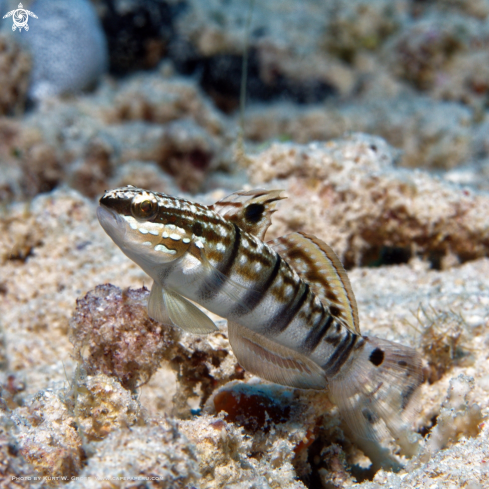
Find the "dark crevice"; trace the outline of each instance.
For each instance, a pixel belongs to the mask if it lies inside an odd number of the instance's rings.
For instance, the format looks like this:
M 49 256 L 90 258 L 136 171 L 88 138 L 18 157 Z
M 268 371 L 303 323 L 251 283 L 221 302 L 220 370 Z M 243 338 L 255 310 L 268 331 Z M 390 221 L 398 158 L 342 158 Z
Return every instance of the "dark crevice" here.
M 356 479 L 357 483 L 361 483 L 365 481 L 372 481 L 377 471 L 373 469 L 372 466 L 367 467 L 363 467 L 359 465 L 351 465 L 351 472 L 352 476 Z
M 243 59 L 242 55 L 224 54 L 208 57 L 197 56 L 192 60 L 192 48 L 187 45 L 186 52 L 190 57 L 185 60 L 175 55 L 171 56 L 179 71 L 184 74 L 197 76 L 200 84 L 221 110 L 228 113 L 238 108 L 240 95 Z M 261 71 L 259 56 L 257 50 L 252 48 L 249 53 L 247 76 L 247 99 L 251 102 L 268 102 L 280 100 L 289 100 L 299 104 L 306 104 L 317 103 L 338 93 L 334 86 L 317 79 L 299 81 L 290 79 L 279 71 L 275 72 L 269 81 L 264 81 Z
M 310 465 L 311 469 L 311 473 L 300 477 L 300 479 L 308 489 L 323 489 L 323 487 L 319 473 L 319 468 L 326 468 L 325 465 L 320 463 L 321 457 L 321 452 L 324 446 L 324 440 L 318 438 L 313 442 L 309 448 L 307 460 Z
M 364 254 L 361 265 L 369 267 L 378 267 L 388 265 L 407 264 L 412 257 L 411 247 L 382 246 L 382 247 L 373 248 Z
M 379 267 L 384 266 L 408 264 L 412 258 L 417 257 L 422 260 L 428 262 L 431 270 L 442 270 L 444 266 L 444 260 L 450 253 L 454 256 L 457 264 L 462 264 L 489 256 L 487 243 L 483 242 L 484 251 L 469 252 L 455 249 L 457 245 L 450 247 L 450 243 L 446 243 L 442 246 L 439 245 L 435 248 L 430 248 L 436 244 L 432 240 L 423 242 L 413 243 L 414 247 L 410 246 L 394 246 L 384 245 L 377 243 L 368 243 L 367 247 L 363 249 L 359 260 L 355 252 L 355 246 L 353 243 L 347 250 L 342 258 L 343 265 L 346 270 L 350 270 L 357 267 Z M 417 246 L 417 252 L 412 251 Z
M 430 420 L 429 424 L 420 427 L 417 431 L 424 439 L 429 434 L 436 425 L 437 423 L 437 415 L 434 415 Z
M 445 255 L 445 252 L 441 250 L 431 250 L 428 254 L 427 258 L 430 263 L 431 267 L 431 269 L 436 270 L 441 270 L 442 268 L 442 260 Z
M 359 465 L 349 465 L 345 458 L 344 448 L 339 440 L 333 441 L 321 430 L 318 436 L 307 449 L 307 465 L 302 468 L 308 467 L 307 471 L 298 472 L 298 477 L 308 489 L 339 489 L 350 475 L 354 477 L 358 483 L 369 480 L 373 480 L 377 470 L 371 466 L 367 467 L 363 467 Z M 330 479 L 327 474 L 332 474 Z
M 112 74 L 120 76 L 142 69 L 150 69 L 156 66 L 161 59 L 167 54 L 169 44 L 176 34 L 174 25 L 176 19 L 187 7 L 186 2 L 164 2 L 157 0 L 146 0 L 136 7 L 125 12 L 117 9 L 115 0 L 105 0 L 99 3 L 103 6 L 101 10 L 101 21 L 107 39 L 109 56 L 109 69 Z
M 110 73 L 117 76 L 122 76 L 144 69 L 152 69 L 164 58 L 170 59 L 178 72 L 184 75 L 195 77 L 202 88 L 214 101 L 218 108 L 227 113 L 233 112 L 239 105 L 243 59 L 243 55 L 223 52 L 212 56 L 203 56 L 190 41 L 177 32 L 176 26 L 177 18 L 188 9 L 186 1 L 172 2 L 149 0 L 126 12 L 116 9 L 116 0 L 99 0 L 102 25 L 107 38 L 108 46 Z M 279 69 L 267 71 L 267 80 L 265 80 L 257 49 L 252 47 L 249 51 L 247 75 L 247 97 L 250 102 L 269 102 L 279 100 L 289 100 L 299 104 L 317 103 L 328 97 L 338 95 L 336 87 L 320 79 L 293 80 Z M 262 29 L 254 29 L 251 34 L 252 40 L 262 37 L 267 33 Z
M 43 243 L 36 243 L 36 246 L 29 246 L 21 247 L 17 248 L 10 253 L 8 257 L 8 261 L 18 261 L 23 263 L 27 262 L 28 259 L 34 255 L 34 251 L 35 247 L 39 246 Z

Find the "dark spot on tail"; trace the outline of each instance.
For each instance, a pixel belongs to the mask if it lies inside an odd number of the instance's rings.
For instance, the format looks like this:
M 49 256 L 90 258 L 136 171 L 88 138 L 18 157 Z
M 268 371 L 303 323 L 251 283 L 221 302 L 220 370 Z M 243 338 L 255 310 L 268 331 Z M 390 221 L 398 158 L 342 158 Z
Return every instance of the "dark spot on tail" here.
M 402 367 L 406 367 L 407 366 L 407 362 L 403 360 L 399 360 L 401 361 L 398 361 L 398 365 Z
M 373 412 L 366 408 L 362 409 L 362 414 L 369 424 L 374 425 L 379 419 Z
M 408 387 L 402 393 L 402 399 L 401 408 L 404 410 L 408 405 L 412 397 L 416 390 L 416 386 L 412 385 Z
M 381 365 L 384 359 L 384 353 L 381 349 L 377 348 L 370 353 L 369 361 L 376 366 L 377 366 Z
M 245 216 L 246 220 L 252 223 L 258 223 L 261 219 L 263 215 L 264 209 L 265 211 L 265 206 L 262 204 L 253 203 L 253 204 L 248 205 L 245 210 Z

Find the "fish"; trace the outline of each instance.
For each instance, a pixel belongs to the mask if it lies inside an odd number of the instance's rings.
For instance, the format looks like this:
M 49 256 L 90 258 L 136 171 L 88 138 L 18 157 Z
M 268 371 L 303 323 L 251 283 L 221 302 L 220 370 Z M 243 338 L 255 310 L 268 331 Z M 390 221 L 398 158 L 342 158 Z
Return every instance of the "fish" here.
M 199 306 L 227 320 L 229 341 L 240 365 L 247 371 L 268 381 L 294 388 L 324 390 L 337 406 L 350 431 L 374 439 L 386 431 L 399 440 L 413 412 L 414 398 L 423 379 L 421 357 L 414 349 L 383 339 L 361 334 L 356 300 L 346 272 L 332 248 L 316 237 L 299 231 L 265 242 L 265 235 L 278 202 L 284 198 L 281 190 L 260 189 L 237 192 L 211 205 L 206 206 L 189 200 L 130 186 L 105 191 L 100 199 L 97 214 L 101 226 L 118 247 L 154 280 L 147 304 L 149 316 L 158 322 L 175 325 L 192 334 L 210 334 L 219 329 Z

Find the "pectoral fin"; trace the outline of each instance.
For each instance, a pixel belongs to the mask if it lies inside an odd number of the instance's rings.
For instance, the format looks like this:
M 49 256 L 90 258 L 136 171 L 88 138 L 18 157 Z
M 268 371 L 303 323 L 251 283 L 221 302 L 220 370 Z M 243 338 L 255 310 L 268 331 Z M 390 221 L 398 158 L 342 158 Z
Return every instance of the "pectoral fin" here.
M 170 322 L 188 332 L 195 334 L 209 334 L 219 329 L 209 317 L 188 300 L 178 294 L 162 289 L 156 282 L 153 284 L 148 303 L 148 313 L 151 318 L 159 322 L 168 324 Z
M 233 351 L 241 366 L 251 373 L 272 382 L 296 388 L 309 389 L 325 389 L 327 384 L 325 374 L 322 368 L 310 359 L 253 331 L 236 323 L 228 322 L 228 335 Z
M 161 287 L 154 281 L 148 301 L 148 313 L 149 317 L 163 324 L 171 324 L 172 322 L 168 314 L 163 298 L 163 291 Z

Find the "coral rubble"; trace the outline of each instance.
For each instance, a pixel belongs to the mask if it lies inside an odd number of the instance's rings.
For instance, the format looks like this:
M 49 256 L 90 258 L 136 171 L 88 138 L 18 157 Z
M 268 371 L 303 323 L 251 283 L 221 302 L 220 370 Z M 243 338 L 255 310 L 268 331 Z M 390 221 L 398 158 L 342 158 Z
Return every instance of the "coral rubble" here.
M 163 478 L 172 462 L 181 468 L 175 478 L 198 487 L 343 487 L 375 476 L 375 483 L 382 486 L 394 481 L 422 480 L 434 459 L 452 465 L 446 477 L 460 477 L 452 460 L 468 449 L 482 455 L 487 432 L 483 426 L 487 410 L 487 360 L 484 351 L 489 302 L 486 296 L 488 261 L 483 258 L 443 270 L 432 270 L 418 257 L 411 257 L 408 264 L 376 268 L 356 268 L 349 273 L 357 298 L 363 331 L 415 346 L 426 353 L 428 382 L 421 387 L 420 411 L 412 421 L 417 428 L 420 451 L 407 465 L 411 479 L 380 469 L 388 459 L 400 465 L 394 451 L 349 439 L 326 393 L 296 391 L 251 379 L 238 365 L 227 340 L 225 324 L 218 321 L 220 331 L 211 336 L 194 336 L 169 326 L 162 326 L 148 318 L 144 304 L 149 294 L 145 288 L 123 290 L 112 285 L 96 285 L 108 281 L 139 288 L 147 279 L 113 247 L 96 224 L 93 204 L 75 192 L 58 191 L 36 198 L 28 209 L 14 205 L 0 221 L 11 241 L 4 243 L 2 263 L 1 323 L 4 351 L 2 386 L 4 436 L 17 451 L 9 454 L 4 472 L 8 477 L 34 473 L 46 477 L 87 477 L 86 484 L 94 484 L 95 477 L 113 477 L 125 466 L 124 477 L 136 477 L 137 466 L 145 478 L 151 471 Z M 388 150 L 377 138 L 378 152 L 369 149 L 373 139 L 359 136 L 329 144 L 332 155 L 358 162 L 357 178 L 362 182 L 362 165 L 377 165 L 378 183 L 384 174 L 392 186 L 398 171 L 389 169 Z M 273 149 L 284 157 L 271 174 L 290 173 L 291 190 L 299 187 L 310 172 L 327 172 L 339 190 L 347 184 L 327 166 L 324 150 L 308 148 L 310 166 L 304 165 L 298 177 L 290 144 Z M 287 207 L 275 215 L 276 227 L 293 230 Z M 375 200 L 380 209 L 396 207 L 395 198 Z M 263 172 L 268 172 L 269 149 L 261 154 Z M 175 436 L 175 454 L 162 442 Z M 141 437 L 150 442 L 152 456 L 141 444 Z M 441 182 L 427 178 L 425 185 L 444 186 Z M 74 344 L 75 364 L 71 358 L 70 336 Z M 315 154 L 321 154 L 323 165 L 315 164 Z M 131 452 L 135 464 L 126 465 Z M 314 193 L 309 191 L 309 202 L 315 202 Z M 377 464 L 368 469 L 368 457 Z M 301 212 L 304 220 L 311 206 Z M 113 450 L 118 443 L 126 449 Z M 373 188 L 366 184 L 366 196 Z
M 331 244 L 347 266 L 355 264 L 371 265 L 386 259 L 381 255 L 389 250 L 398 250 L 397 263 L 407 262 L 412 256 L 422 256 L 432 261 L 435 267 L 440 268 L 449 256 L 459 262 L 487 256 L 489 243 L 485 218 L 489 204 L 487 196 L 474 193 L 418 172 L 413 173 L 393 167 L 393 152 L 381 139 L 359 134 L 354 134 L 347 138 L 326 143 L 312 143 L 308 145 L 274 144 L 255 157 L 249 157 L 250 172 L 254 185 L 266 184 L 287 189 L 290 198 L 282 204 L 288 212 L 277 216 L 275 228 L 271 228 L 272 234 L 281 235 L 288 229 L 312 232 Z
M 331 2 L 270 0 L 254 3 L 250 26 L 248 7 L 241 0 L 76 0 L 25 0 L 25 7 L 38 14 L 27 32 L 12 31 L 11 19 L 3 19 L 0 48 L 0 487 L 20 487 L 227 489 L 303 489 L 451 487 L 489 488 L 489 221 L 488 0 L 340 0 Z M 331 245 L 346 266 L 358 302 L 361 331 L 413 347 L 422 354 L 424 377 L 406 439 L 362 439 L 347 426 L 326 392 L 295 390 L 263 381 L 242 370 L 228 341 L 226 321 L 211 315 L 219 330 L 210 335 L 192 335 L 147 317 L 150 279 L 109 240 L 96 220 L 96 200 L 105 189 L 130 184 L 210 204 L 241 188 L 263 187 L 285 190 L 267 239 L 299 230 L 316 235 Z M 248 106 L 244 115 L 243 143 L 236 137 L 244 44 L 248 44 Z M 0 17 L 18 6 L 18 0 L 0 0 Z
M 130 290 L 123 292 L 114 286 L 103 285 L 88 293 L 85 298 L 77 301 L 77 309 L 71 321 L 71 340 L 74 346 L 74 354 L 76 359 L 81 362 L 89 374 L 102 373 L 118 378 L 127 389 L 135 389 L 139 384 L 147 381 L 159 366 L 167 351 L 172 348 L 177 340 L 177 335 L 172 328 L 166 328 L 147 317 L 146 309 L 147 295 L 145 290 Z

